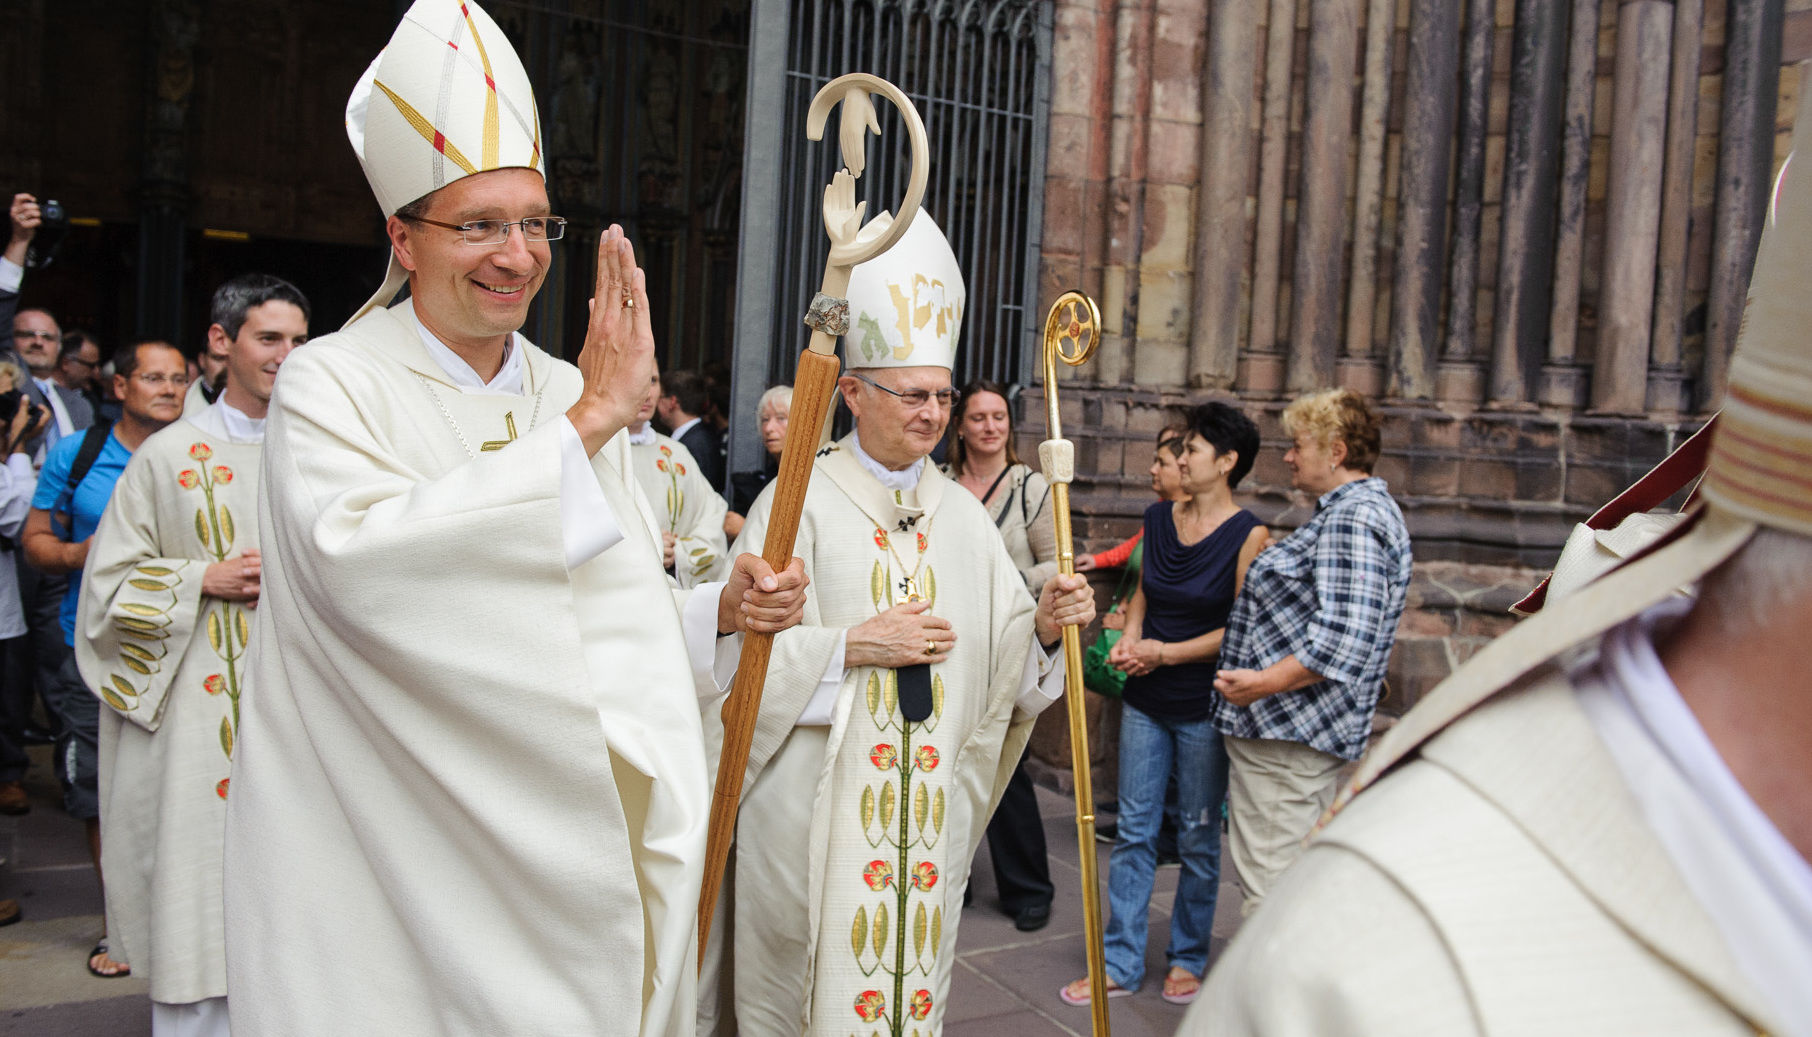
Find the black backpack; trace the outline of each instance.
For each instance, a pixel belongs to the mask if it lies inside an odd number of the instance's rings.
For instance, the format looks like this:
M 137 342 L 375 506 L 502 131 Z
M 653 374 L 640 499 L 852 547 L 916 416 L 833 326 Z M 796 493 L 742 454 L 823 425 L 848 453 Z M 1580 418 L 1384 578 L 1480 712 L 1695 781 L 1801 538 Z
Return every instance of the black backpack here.
M 112 422 L 92 424 L 84 434 L 82 444 L 73 460 L 68 479 L 51 512 L 52 525 L 59 538 L 67 540 L 73 533 L 73 496 L 92 468 L 111 433 Z

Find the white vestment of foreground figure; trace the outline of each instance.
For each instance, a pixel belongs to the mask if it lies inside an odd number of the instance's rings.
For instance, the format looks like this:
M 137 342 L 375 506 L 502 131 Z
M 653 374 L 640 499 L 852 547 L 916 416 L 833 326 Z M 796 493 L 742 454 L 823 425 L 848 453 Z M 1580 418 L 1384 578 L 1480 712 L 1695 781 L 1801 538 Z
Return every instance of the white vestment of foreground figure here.
M 627 435 L 618 434 L 586 465 L 562 465 L 563 450 L 580 449 L 562 415 L 581 393 L 579 372 L 515 336 L 524 391 L 512 395 L 461 388 L 429 353 L 408 303 L 374 312 L 291 356 L 270 412 L 263 514 L 264 596 L 256 615 L 249 701 L 228 816 L 226 906 L 234 1030 L 246 1034 L 691 1034 L 696 914 L 708 799 L 697 695 L 711 696 L 717 589 L 700 589 L 704 607 L 685 607 L 662 570 L 653 514 L 628 473 Z M 620 541 L 574 559 L 569 514 L 574 469 L 600 486 Z

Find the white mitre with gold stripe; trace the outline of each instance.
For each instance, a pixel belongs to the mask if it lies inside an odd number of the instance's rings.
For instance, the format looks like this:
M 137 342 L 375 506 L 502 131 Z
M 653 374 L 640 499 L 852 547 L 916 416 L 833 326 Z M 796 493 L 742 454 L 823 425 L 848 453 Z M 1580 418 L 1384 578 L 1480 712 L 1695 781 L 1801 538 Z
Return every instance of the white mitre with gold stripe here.
M 852 269 L 847 294 L 850 306 L 850 328 L 842 337 L 846 367 L 853 369 L 935 366 L 953 369 L 967 296 L 965 284 L 951 245 L 930 215 L 921 208 L 900 240 L 884 253 Z M 891 216 L 884 212 L 873 221 L 882 229 Z
M 354 88 L 346 110 L 347 134 L 385 216 L 467 175 L 503 168 L 524 167 L 545 175 L 536 103 L 525 68 L 504 33 L 473 0 L 417 0 Z M 375 307 L 389 304 L 408 276 L 392 254 L 383 287 L 351 318 L 356 320 Z

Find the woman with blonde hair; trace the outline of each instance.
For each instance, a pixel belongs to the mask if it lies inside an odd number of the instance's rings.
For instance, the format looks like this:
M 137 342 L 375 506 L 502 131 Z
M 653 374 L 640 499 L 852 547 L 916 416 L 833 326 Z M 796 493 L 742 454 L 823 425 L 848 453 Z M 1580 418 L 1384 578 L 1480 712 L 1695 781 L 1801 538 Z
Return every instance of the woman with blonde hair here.
M 1317 499 L 1311 519 L 1254 560 L 1227 624 L 1215 684 L 1214 726 L 1223 734 L 1229 765 L 1229 854 L 1244 895 L 1243 914 L 1256 908 L 1334 798 L 1339 770 L 1364 752 L 1411 577 L 1411 543 L 1403 517 L 1384 480 L 1372 475 L 1381 444 L 1381 418 L 1364 397 L 1348 389 L 1333 389 L 1301 396 L 1284 410 L 1281 423 L 1293 442 L 1285 456 L 1295 488 Z

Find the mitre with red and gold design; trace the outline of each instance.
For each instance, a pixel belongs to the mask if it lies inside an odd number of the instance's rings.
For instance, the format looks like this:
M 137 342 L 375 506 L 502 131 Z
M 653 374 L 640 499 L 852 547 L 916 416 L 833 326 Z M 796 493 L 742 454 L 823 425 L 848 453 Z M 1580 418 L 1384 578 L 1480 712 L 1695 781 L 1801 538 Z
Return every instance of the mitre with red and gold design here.
M 354 88 L 346 110 L 347 134 L 385 216 L 462 177 L 494 169 L 524 167 L 545 175 L 537 108 L 526 70 L 504 33 L 473 0 L 417 0 Z M 393 254 L 384 285 L 352 319 L 390 301 L 407 278 Z

